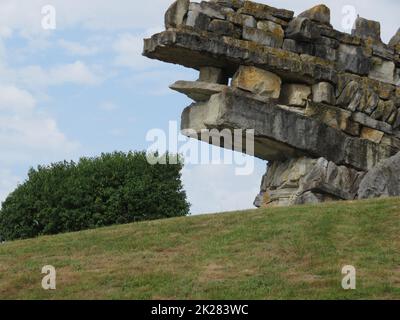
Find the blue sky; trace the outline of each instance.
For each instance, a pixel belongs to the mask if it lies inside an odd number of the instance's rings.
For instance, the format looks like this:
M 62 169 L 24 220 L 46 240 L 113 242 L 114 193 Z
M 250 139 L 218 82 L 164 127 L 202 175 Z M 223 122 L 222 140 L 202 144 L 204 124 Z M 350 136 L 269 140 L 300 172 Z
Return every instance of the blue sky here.
M 154 0 L 146 2 L 127 0 L 45 0 L 0 0 L 0 202 L 18 183 L 23 182 L 30 167 L 66 159 L 77 159 L 82 156 L 94 156 L 103 152 L 137 150 L 146 149 L 150 144 L 145 138 L 148 131 L 155 128 L 167 130 L 169 121 L 179 121 L 183 108 L 191 103 L 187 98 L 168 89 L 168 85 L 178 80 L 195 80 L 197 75 L 196 71 L 147 59 L 141 56 L 143 38 L 163 29 L 163 15 L 172 0 Z M 236 177 L 233 165 L 189 165 L 184 168 L 183 179 L 194 214 L 250 208 L 257 193 L 266 163 L 256 159 L 253 175 Z M 351 4 L 364 17 L 381 21 L 383 40 L 387 42 L 400 26 L 398 21 L 399 3 L 394 0 L 383 0 L 372 5 L 364 1 L 329 1 L 324 2 L 332 9 L 332 21 L 337 29 L 342 29 L 343 6 Z M 273 1 L 260 1 L 274 6 L 293 9 L 298 13 L 320 2 L 310 0 L 298 1 L 277 0 Z M 49 4 L 55 7 L 57 26 L 55 30 L 44 30 L 41 26 L 43 6 Z

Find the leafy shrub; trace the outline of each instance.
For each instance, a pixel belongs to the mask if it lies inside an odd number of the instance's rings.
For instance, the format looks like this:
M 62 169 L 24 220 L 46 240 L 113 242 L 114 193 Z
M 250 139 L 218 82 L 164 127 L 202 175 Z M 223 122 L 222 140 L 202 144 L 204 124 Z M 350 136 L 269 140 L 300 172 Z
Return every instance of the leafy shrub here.
M 148 163 L 145 152 L 103 154 L 97 158 L 81 158 L 78 163 L 70 162 L 62 162 L 31 169 L 28 174 L 28 179 L 7 197 L 0 211 L 0 235 L 7 240 L 70 232 L 116 224 L 122 224 L 136 221 L 157 219 L 189 215 L 189 205 L 186 199 L 186 194 L 183 190 L 181 179 L 182 162 L 178 159 L 177 164 L 158 164 L 152 165 Z

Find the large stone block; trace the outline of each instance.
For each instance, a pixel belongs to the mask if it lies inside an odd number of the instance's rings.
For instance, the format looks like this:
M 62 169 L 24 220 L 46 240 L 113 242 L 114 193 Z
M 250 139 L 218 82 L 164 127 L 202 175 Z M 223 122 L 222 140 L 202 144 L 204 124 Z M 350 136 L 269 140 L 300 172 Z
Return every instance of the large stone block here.
M 210 2 L 213 2 L 225 7 L 228 7 L 236 10 L 244 6 L 244 0 L 210 0 Z
M 195 101 L 198 102 L 208 101 L 212 95 L 223 92 L 222 91 L 228 86 L 215 83 L 204 82 L 198 81 L 178 81 L 170 86 L 171 89 L 184 94 Z
M 295 12 L 288 10 L 275 8 L 264 4 L 256 3 L 252 1 L 246 1 L 244 3 L 243 8 L 240 8 L 239 11 L 241 13 L 252 15 L 258 19 L 264 19 L 268 20 L 277 21 L 274 19 L 270 19 L 273 17 L 284 20 L 284 21 L 288 21 L 293 18 Z
M 400 48 L 400 27 L 397 32 L 391 39 L 389 43 L 389 47 L 394 48 Z
M 243 39 L 253 41 L 256 43 L 270 47 L 277 48 L 283 47 L 282 46 L 283 40 L 283 36 L 282 36 L 277 33 L 276 34 L 268 31 L 255 28 L 250 28 L 245 26 L 244 28 L 243 26 L 243 33 L 242 35 Z
M 234 76 L 232 80 L 232 86 L 248 91 L 252 92 L 261 96 L 265 96 L 277 99 L 279 98 L 281 90 L 281 79 L 276 75 L 272 73 L 255 67 L 247 66 L 241 66 L 237 72 Z
M 380 59 L 380 58 L 375 57 L 371 59 L 372 63 L 370 72 L 369 73 L 369 77 L 376 80 L 393 84 L 394 82 L 395 69 L 395 65 L 393 61 L 388 61 Z
M 358 17 L 355 22 L 355 23 L 354 27 L 352 31 L 352 35 L 355 36 L 365 39 L 370 39 L 375 40 L 381 42 L 381 27 L 379 22 Z
M 333 85 L 327 82 L 319 82 L 312 87 L 313 98 L 313 102 L 320 103 L 325 103 L 331 105 L 335 105 L 336 101 Z
M 280 98 L 280 103 L 285 105 L 292 106 L 296 106 L 305 107 L 307 102 L 309 99 L 311 95 L 311 87 L 306 85 L 296 84 L 284 84 L 282 87 Z
M 310 19 L 302 17 L 297 17 L 290 22 L 285 32 L 287 38 L 296 40 L 301 41 L 312 41 L 320 37 L 320 32 L 317 26 Z
M 304 17 L 321 24 L 330 25 L 330 10 L 327 6 L 323 5 L 317 5 L 310 9 L 305 11 L 298 16 L 300 17 Z
M 382 141 L 384 134 L 384 132 L 370 128 L 366 127 L 363 127 L 361 133 L 361 138 L 369 140 L 376 143 L 380 143 Z
M 400 196 L 400 152 L 398 154 L 384 161 L 368 172 L 364 178 L 361 183 L 358 191 L 358 195 L 359 199 L 375 198 L 382 197 L 396 196 Z
M 223 84 L 227 85 L 229 80 L 224 70 L 219 68 L 211 67 L 201 67 L 200 70 L 199 81 L 212 83 Z
M 209 102 L 199 105 L 192 105 L 184 111 L 182 119 L 182 129 L 193 129 L 199 131 L 206 128 L 224 128 L 248 130 L 254 130 L 255 140 L 254 156 L 267 160 L 281 160 L 309 155 L 315 155 L 323 157 L 330 161 L 348 166 L 364 171 L 374 166 L 381 161 L 393 155 L 393 150 L 388 146 L 379 145 L 364 139 L 349 136 L 340 130 L 332 128 L 321 122 L 278 107 L 275 100 L 268 99 L 260 101 L 231 88 L 226 88 L 223 92 L 212 96 Z
M 212 20 L 208 27 L 208 31 L 212 32 L 220 36 L 229 36 L 235 38 L 240 38 L 242 32 L 240 28 L 234 25 L 234 24 L 227 21 L 215 19 L 213 20 Z
M 343 131 L 353 136 L 359 136 L 360 132 L 360 125 L 351 119 L 352 113 L 346 110 L 339 108 L 319 103 L 308 103 L 306 108 L 305 115 L 312 118 L 322 122 L 333 128 Z
M 331 198 L 341 200 L 352 200 L 356 198 L 358 187 L 365 173 L 363 172 L 348 168 L 344 166 L 339 166 L 323 158 L 320 158 L 304 178 L 302 179 L 298 193 L 298 196 L 307 192 L 312 192 L 318 194 L 322 194 L 329 195 Z
M 171 28 L 175 28 L 183 24 L 185 18 L 187 14 L 189 9 L 189 5 L 190 1 L 188 0 L 177 0 L 170 6 L 166 12 L 165 17 L 165 25 L 166 29 Z
M 350 72 L 361 75 L 368 75 L 371 67 L 369 58 L 364 49 L 358 46 L 349 45 L 341 44 L 338 50 L 338 65 L 341 70 Z
M 256 28 L 257 24 L 257 22 L 254 17 L 249 15 L 239 14 L 235 12 L 231 13 L 228 13 L 227 16 L 227 20 L 232 23 L 238 26 L 244 26 L 252 28 Z

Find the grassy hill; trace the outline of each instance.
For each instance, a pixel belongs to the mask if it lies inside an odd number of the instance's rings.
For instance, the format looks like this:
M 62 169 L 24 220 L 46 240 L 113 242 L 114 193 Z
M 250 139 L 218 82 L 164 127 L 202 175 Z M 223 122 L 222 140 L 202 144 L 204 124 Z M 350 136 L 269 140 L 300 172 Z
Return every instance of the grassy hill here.
M 0 299 L 73 299 L 267 299 L 400 299 L 400 198 L 369 201 L 332 203 L 323 205 L 248 211 L 215 215 L 189 217 L 119 226 L 81 232 L 8 243 L 0 245 Z M 41 268 L 49 263 L 57 268 L 57 290 L 51 292 L 41 289 Z M 345 291 L 341 288 L 342 266 L 351 264 L 357 268 L 357 291 Z

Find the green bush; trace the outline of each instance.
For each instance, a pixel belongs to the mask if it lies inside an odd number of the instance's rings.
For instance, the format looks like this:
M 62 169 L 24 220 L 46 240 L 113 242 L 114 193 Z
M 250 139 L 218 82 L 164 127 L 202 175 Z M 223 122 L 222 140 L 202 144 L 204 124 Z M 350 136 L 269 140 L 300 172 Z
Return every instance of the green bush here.
M 70 162 L 62 162 L 31 169 L 28 175 L 28 179 L 7 197 L 0 211 L 0 237 L 9 240 L 83 230 L 116 224 L 122 224 L 136 221 L 157 219 L 189 215 L 189 205 L 186 199 L 186 194 L 183 190 L 181 179 L 182 162 L 178 159 L 177 164 L 160 164 L 152 165 L 148 163 L 145 152 L 123 153 L 103 154 L 97 158 L 82 158 L 78 163 Z

